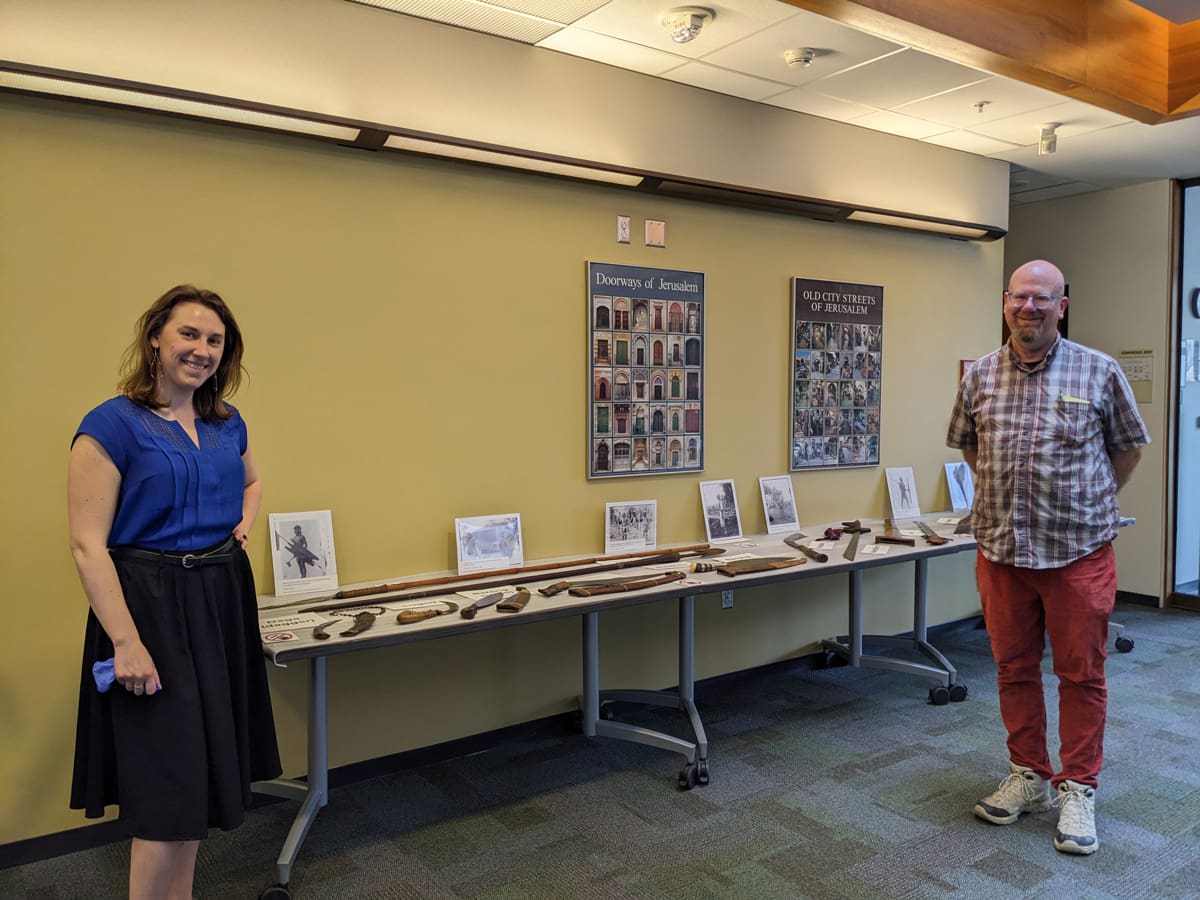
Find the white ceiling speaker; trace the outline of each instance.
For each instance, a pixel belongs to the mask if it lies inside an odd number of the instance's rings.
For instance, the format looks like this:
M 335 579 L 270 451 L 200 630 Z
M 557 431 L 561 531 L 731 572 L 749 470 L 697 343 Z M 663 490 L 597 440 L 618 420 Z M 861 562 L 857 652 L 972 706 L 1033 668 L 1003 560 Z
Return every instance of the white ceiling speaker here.
M 670 9 L 663 13 L 660 19 L 661 26 L 668 31 L 673 41 L 677 43 L 685 43 L 689 42 L 698 36 L 704 26 L 715 18 L 715 13 L 712 9 L 694 6 L 685 6 Z
M 1042 123 L 1038 144 L 1038 156 L 1052 155 L 1056 152 L 1057 144 L 1057 139 L 1056 130 L 1063 124 L 1058 122 Z
M 808 47 L 803 48 L 796 48 L 785 51 L 784 55 L 784 59 L 787 65 L 791 68 L 807 68 L 812 64 L 818 54 L 814 48 Z

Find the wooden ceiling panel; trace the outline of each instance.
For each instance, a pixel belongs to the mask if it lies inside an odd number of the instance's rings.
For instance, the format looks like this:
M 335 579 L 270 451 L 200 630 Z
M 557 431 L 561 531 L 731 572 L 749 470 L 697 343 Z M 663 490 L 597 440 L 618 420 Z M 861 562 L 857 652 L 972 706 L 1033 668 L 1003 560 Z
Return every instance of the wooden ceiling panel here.
M 1188 111 L 1200 113 L 1200 20 L 1188 24 L 1175 27 L 1170 34 L 1168 101 L 1169 109 L 1178 112 Z
M 1200 113 L 1200 22 L 1179 26 L 1127 0 L 932 0 L 782 0 L 790 5 L 817 13 L 871 33 L 961 63 L 1056 92 L 1152 125 Z

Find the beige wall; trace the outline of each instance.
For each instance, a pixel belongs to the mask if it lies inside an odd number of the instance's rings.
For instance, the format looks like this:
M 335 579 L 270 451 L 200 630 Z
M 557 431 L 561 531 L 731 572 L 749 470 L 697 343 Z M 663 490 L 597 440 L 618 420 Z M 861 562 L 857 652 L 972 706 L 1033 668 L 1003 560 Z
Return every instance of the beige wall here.
M 203 3 L 163 3 L 158 0 L 109 0 L 93 5 L 72 0 L 0 0 L 0 59 L 179 89 L 334 118 L 568 157 L 658 175 L 1005 228 L 1008 220 L 1006 163 L 685 85 L 565 54 L 354 3 L 331 0 L 289 0 L 285 3 L 207 0 Z M 220 48 L 220 52 L 180 52 L 180 34 L 191 48 Z
M 1137 517 L 1138 526 L 1124 531 L 1116 543 L 1120 589 L 1159 598 L 1163 596 L 1166 532 L 1164 503 L 1168 454 L 1169 384 L 1167 379 L 1171 306 L 1171 222 L 1172 184 L 1167 180 L 1013 207 L 1005 252 L 1005 275 L 1022 262 L 1034 258 L 1047 258 L 1061 267 L 1070 286 L 1070 338 L 1116 357 L 1123 351 L 1148 349 L 1154 351 L 1154 377 L 1150 402 L 1138 404 L 1152 439 L 1132 479 L 1119 496 L 1122 513 Z
M 0 743 L 0 843 L 85 825 L 66 807 L 85 603 L 67 553 L 64 490 L 65 459 L 73 430 L 84 411 L 113 393 L 118 359 L 138 314 L 164 289 L 185 279 L 220 291 L 232 305 L 247 337 L 250 380 L 238 398 L 267 487 L 263 515 L 249 541 L 261 589 L 271 590 L 266 513 L 331 508 L 342 581 L 363 581 L 452 567 L 454 516 L 521 511 L 528 558 L 601 551 L 605 501 L 656 498 L 663 544 L 704 538 L 696 484 L 700 478 L 735 478 L 746 531 L 764 530 L 756 478 L 787 471 L 790 275 L 879 283 L 885 287 L 883 465 L 912 465 L 924 510 L 946 507 L 944 431 L 961 359 L 978 357 L 997 343 L 996 292 L 1001 281 L 1002 247 L 651 198 L 611 189 L 8 95 L 0 97 L 0 300 L 3 304 L 3 478 L 6 603 L 0 686 L 8 739 Z M 707 470 L 697 475 L 587 481 L 585 477 L 586 317 L 585 260 L 703 270 L 707 275 Z M 567 620 L 339 657 L 330 661 L 331 765 L 340 765 L 570 710 L 580 686 L 579 623 Z M 697 675 L 701 678 L 811 651 L 818 639 L 846 630 L 845 579 L 806 581 L 802 592 L 740 592 L 731 612 L 704 598 L 697 615 Z M 675 683 L 675 614 L 669 603 L 601 616 L 603 686 L 656 687 Z M 882 514 L 885 496 L 882 468 L 793 475 L 802 522 Z M 866 572 L 867 629 L 892 633 L 911 628 L 910 569 Z M 303 772 L 304 666 L 270 672 L 286 770 Z M 931 562 L 931 624 L 977 613 L 970 554 Z M 669 247 L 658 251 L 614 242 L 614 216 L 665 218 Z

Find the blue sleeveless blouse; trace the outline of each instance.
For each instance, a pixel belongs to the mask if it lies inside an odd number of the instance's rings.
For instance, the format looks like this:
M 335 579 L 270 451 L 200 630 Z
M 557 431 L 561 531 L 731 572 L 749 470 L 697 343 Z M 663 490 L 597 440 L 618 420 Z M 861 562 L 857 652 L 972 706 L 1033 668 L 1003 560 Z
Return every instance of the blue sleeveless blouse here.
M 75 435 L 86 434 L 97 440 L 114 462 L 122 477 L 118 501 L 108 546 L 134 546 L 157 550 L 186 552 L 208 548 L 228 538 L 241 517 L 245 475 L 242 457 L 248 445 L 246 425 L 235 408 L 230 420 L 195 421 L 200 447 L 196 446 L 178 423 L 169 421 L 121 396 L 105 402 L 85 415 Z

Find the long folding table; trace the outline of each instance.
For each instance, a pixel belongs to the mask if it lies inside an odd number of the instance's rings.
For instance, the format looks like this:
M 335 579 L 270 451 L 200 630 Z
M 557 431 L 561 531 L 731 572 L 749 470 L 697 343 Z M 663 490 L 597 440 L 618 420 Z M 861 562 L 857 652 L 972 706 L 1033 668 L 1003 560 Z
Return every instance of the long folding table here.
M 536 588 L 560 579 L 553 569 L 524 576 L 518 582 L 536 593 L 525 609 L 512 615 L 485 608 L 472 621 L 450 613 L 403 626 L 396 623 L 396 612 L 408 606 L 429 606 L 429 599 L 406 603 L 401 595 L 376 594 L 355 599 L 355 604 L 389 609 L 367 630 L 348 638 L 335 635 L 324 641 L 312 638 L 313 627 L 291 629 L 292 638 L 280 641 L 278 629 L 264 633 L 263 652 L 276 665 L 308 661 L 307 779 L 278 779 L 254 784 L 255 791 L 301 802 L 276 863 L 278 882 L 259 895 L 266 900 L 288 899 L 291 868 L 318 813 L 329 801 L 328 769 L 327 667 L 330 656 L 566 617 L 582 619 L 582 733 L 640 743 L 681 754 L 685 761 L 677 782 L 684 790 L 709 782 L 708 743 L 694 697 L 695 598 L 703 594 L 795 582 L 844 572 L 850 584 L 848 633 L 822 642 L 824 649 L 853 666 L 870 666 L 914 674 L 934 683 L 929 698 L 935 703 L 964 699 L 966 692 L 953 666 L 927 640 L 926 612 L 927 564 L 931 558 L 975 549 L 970 535 L 958 535 L 944 545 L 932 546 L 918 538 L 915 548 L 890 544 L 885 556 L 864 552 L 874 535 L 864 534 L 854 561 L 843 557 L 849 535 L 827 552 L 828 562 L 809 561 L 792 567 L 728 577 L 717 572 L 689 573 L 684 580 L 636 591 L 592 597 L 576 597 L 564 592 L 550 598 L 537 595 Z M 678 686 L 672 690 L 600 690 L 599 619 L 600 612 L 666 600 L 675 600 L 678 607 Z M 867 569 L 914 562 L 913 636 L 864 635 L 862 573 Z M 684 711 L 694 740 L 612 720 L 609 705 L 620 700 Z M 726 557 L 743 554 L 765 557 L 802 558 L 780 535 L 755 535 L 726 544 Z M 260 624 L 292 613 L 301 606 L 285 597 L 260 596 Z M 864 652 L 865 644 L 915 651 L 924 661 Z M 490 578 L 482 572 L 476 580 L 446 586 L 447 598 Z M 825 525 L 800 528 L 812 540 L 823 533 Z M 691 559 L 655 568 L 688 571 Z M 650 570 L 630 567 L 620 575 L 650 574 Z M 953 528 L 940 525 L 938 533 L 949 538 Z M 722 556 L 703 561 L 721 565 Z

